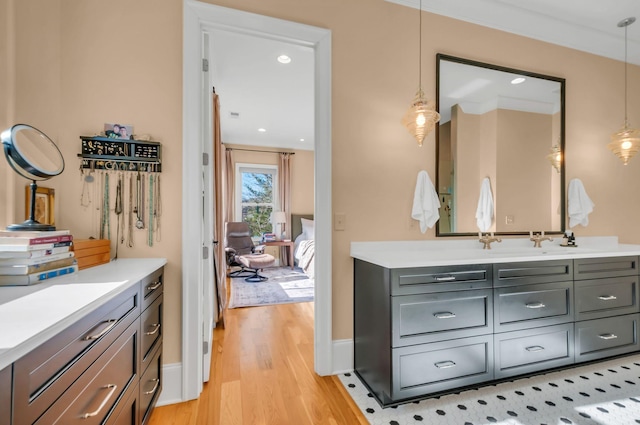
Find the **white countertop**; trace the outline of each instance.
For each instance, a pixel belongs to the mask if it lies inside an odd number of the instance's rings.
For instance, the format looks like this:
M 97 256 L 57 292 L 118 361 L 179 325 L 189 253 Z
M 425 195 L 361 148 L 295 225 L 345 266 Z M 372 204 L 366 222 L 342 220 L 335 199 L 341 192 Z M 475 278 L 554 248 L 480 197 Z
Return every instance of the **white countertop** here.
M 576 237 L 577 247 L 560 247 L 561 238 L 552 234 L 553 242 L 544 241 L 541 248 L 535 248 L 529 238 L 503 238 L 501 243 L 492 242 L 490 250 L 484 250 L 477 239 L 453 240 L 356 242 L 351 242 L 351 257 L 389 268 L 400 268 L 455 265 L 534 261 L 640 255 L 640 245 L 618 244 L 618 237 Z
M 32 286 L 14 286 L 0 287 L 0 370 L 12 363 L 96 308 L 132 286 L 148 275 L 166 264 L 166 258 L 148 258 L 146 259 L 118 259 L 106 264 L 82 270 L 71 275 L 54 278 Z

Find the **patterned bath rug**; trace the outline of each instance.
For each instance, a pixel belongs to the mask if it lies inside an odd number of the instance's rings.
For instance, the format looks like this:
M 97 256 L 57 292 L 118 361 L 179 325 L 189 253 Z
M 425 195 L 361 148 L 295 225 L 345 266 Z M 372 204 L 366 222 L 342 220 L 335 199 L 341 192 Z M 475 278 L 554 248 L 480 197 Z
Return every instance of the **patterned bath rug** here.
M 635 355 L 612 360 L 515 380 L 416 402 L 411 402 L 395 407 L 381 408 L 354 373 L 340 374 L 339 379 L 371 425 L 488 425 L 492 424 L 503 425 L 625 425 L 640 424 L 640 357 Z
M 314 280 L 310 278 L 299 268 L 292 269 L 288 267 L 265 268 L 260 274 L 268 277 L 268 280 L 261 282 L 247 282 L 242 278 L 231 278 L 231 294 L 228 308 L 234 308 L 313 301 L 314 297 Z

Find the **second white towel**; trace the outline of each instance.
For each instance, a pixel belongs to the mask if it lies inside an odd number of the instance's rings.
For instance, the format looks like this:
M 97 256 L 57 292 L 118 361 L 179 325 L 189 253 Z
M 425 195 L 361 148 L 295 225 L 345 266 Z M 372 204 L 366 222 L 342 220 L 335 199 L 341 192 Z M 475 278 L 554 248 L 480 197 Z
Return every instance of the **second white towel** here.
M 568 205 L 569 227 L 572 228 L 579 224 L 586 227 L 589 223 L 588 216 L 593 210 L 594 204 L 586 193 L 584 186 L 580 179 L 575 178 L 570 181 L 568 189 Z
M 490 229 L 493 221 L 494 207 L 493 199 L 491 189 L 490 181 L 488 177 L 485 177 L 481 183 L 480 194 L 476 214 L 477 226 L 481 232 L 485 232 Z
M 432 182 L 427 172 L 423 170 L 418 173 L 414 196 L 411 218 L 420 221 L 420 229 L 422 233 L 426 232 L 427 228 L 431 228 L 435 224 L 439 218 L 439 212 L 440 204 L 439 199 Z

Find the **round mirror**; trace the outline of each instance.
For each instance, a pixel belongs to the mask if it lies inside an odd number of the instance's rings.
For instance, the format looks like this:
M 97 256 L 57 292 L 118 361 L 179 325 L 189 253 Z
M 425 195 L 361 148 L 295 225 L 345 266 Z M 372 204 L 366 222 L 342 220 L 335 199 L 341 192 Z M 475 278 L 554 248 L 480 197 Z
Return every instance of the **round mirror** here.
M 15 224 L 7 227 L 7 230 L 35 230 L 46 231 L 55 230 L 54 226 L 47 224 L 42 224 L 35 220 L 35 199 L 37 187 L 36 181 L 46 180 L 62 173 L 64 169 L 64 158 L 56 145 L 46 134 L 31 126 L 23 124 L 17 124 L 1 133 L 0 137 L 8 163 L 18 174 L 32 181 L 31 188 L 30 218 L 22 224 Z

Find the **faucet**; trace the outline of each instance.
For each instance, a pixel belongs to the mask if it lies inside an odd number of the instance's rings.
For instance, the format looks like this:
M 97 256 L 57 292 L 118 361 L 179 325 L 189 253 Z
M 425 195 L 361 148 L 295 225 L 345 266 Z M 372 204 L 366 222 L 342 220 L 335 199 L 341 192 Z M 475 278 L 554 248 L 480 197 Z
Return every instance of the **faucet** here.
M 494 233 L 493 232 L 483 235 L 481 231 L 478 234 L 479 238 L 479 242 L 484 244 L 482 249 L 491 249 L 490 243 L 495 242 L 501 243 L 501 239 L 497 237 L 494 237 Z
M 530 231 L 530 240 L 534 242 L 534 248 L 541 248 L 541 242 L 542 242 L 546 240 L 551 241 L 553 241 L 553 239 L 549 237 L 545 237 L 544 232 L 545 231 L 541 231 L 540 233 L 534 235 L 532 231 Z

